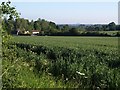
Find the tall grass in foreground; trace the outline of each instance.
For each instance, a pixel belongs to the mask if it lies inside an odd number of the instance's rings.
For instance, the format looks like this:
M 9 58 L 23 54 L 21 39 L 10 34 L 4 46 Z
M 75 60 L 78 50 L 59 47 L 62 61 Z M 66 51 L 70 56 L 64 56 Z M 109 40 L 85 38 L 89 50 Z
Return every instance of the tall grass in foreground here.
M 19 71 L 20 75 L 16 81 L 15 79 L 15 85 L 17 86 L 14 86 L 14 83 L 10 85 L 10 87 L 18 87 L 20 86 L 16 82 L 19 81 L 21 84 L 21 82 L 25 80 L 26 86 L 21 86 L 20 87 L 50 87 L 57 87 L 55 86 L 62 87 L 70 87 L 98 89 L 105 88 L 119 88 L 120 84 L 120 65 L 119 54 L 117 50 L 118 48 L 117 42 L 117 38 L 105 38 L 93 37 L 95 38 L 87 37 L 17 37 L 11 42 L 10 42 L 8 50 L 12 50 L 14 51 L 11 51 L 15 53 L 15 57 L 19 58 L 23 58 L 17 61 L 23 62 L 26 64 L 24 65 L 29 67 L 28 70 L 24 70 L 26 67 L 21 67 L 19 68 L 23 71 Z M 12 57 L 7 56 L 6 63 L 11 62 L 11 65 L 15 63 L 13 63 L 16 59 Z M 8 81 L 10 80 L 7 81 L 8 77 L 11 77 L 9 75 L 5 75 L 4 83 L 8 83 L 12 80 Z M 9 72 L 15 72 L 18 70 L 13 70 Z M 24 78 L 20 82 L 19 78 Z M 16 69 L 17 65 L 12 69 Z M 13 73 L 11 76 L 15 77 Z M 8 52 L 7 50 L 3 55 Z M 16 49 L 13 49 L 15 45 Z M 20 66 L 24 64 L 19 64 Z M 31 79 L 31 83 L 29 82 Z M 7 58 L 9 57 L 10 59 Z M 40 83 L 39 81 L 40 78 Z

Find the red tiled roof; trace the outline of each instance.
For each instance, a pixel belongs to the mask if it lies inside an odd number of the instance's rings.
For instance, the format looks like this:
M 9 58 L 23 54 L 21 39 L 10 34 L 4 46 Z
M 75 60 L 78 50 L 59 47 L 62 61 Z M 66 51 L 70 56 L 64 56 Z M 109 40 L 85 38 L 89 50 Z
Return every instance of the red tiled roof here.
M 36 30 L 32 30 L 32 32 L 41 32 L 37 30 Z

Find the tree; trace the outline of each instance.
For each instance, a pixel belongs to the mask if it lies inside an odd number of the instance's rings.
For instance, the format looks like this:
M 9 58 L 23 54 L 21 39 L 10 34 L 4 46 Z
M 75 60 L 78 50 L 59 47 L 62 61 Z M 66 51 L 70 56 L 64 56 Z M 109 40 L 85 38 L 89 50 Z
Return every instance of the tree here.
M 34 30 L 34 21 L 33 20 L 30 22 L 28 22 L 27 30 L 31 32 L 31 30 Z
M 8 2 L 4 3 L 6 2 L 2 2 L 1 7 L 1 15 L 4 17 L 6 17 L 10 20 L 16 18 L 20 17 L 19 16 L 19 15 L 14 7 L 10 6 L 11 2 L 9 0 Z
M 40 22 L 39 21 L 35 21 L 34 24 L 35 31 L 36 30 L 41 30 Z
M 48 22 L 43 19 L 42 18 L 41 25 L 41 30 L 44 31 L 45 34 L 49 34 L 49 30 L 50 32 L 49 27 L 49 22 Z
M 52 28 L 56 29 L 56 24 L 53 22 L 49 22 L 49 24 Z
M 7 25 L 7 30 L 8 34 L 12 34 L 10 33 L 14 32 L 14 20 L 8 20 Z
M 28 19 L 20 18 L 15 20 L 15 25 L 14 23 L 15 30 L 20 30 L 21 32 L 33 30 L 31 28 L 31 24 Z
M 108 25 L 102 25 L 103 32 L 104 31 L 108 31 L 109 29 Z
M 9 1 L 7 2 L 2 2 L 2 4 L 0 6 L 0 22 L 1 23 L 1 20 L 2 22 L 3 18 L 6 18 L 8 20 L 14 20 L 14 19 L 19 17 L 19 15 L 14 7 L 10 6 L 11 2 Z M 0 29 L 1 29 L 2 33 L 2 43 L 7 43 L 8 39 L 9 41 L 10 36 L 8 34 L 7 30 L 3 29 L 1 25 L 1 24 L 0 23 Z
M 90 31 L 94 31 L 95 29 L 96 28 L 92 25 L 89 26 L 88 27 L 87 25 L 86 30 Z
M 108 24 L 109 30 L 116 30 L 116 24 L 113 22 L 112 22 Z
M 79 33 L 77 29 L 76 28 L 72 28 L 68 31 L 73 35 L 78 35 Z
M 120 30 L 120 25 L 116 25 L 116 30 Z
M 68 32 L 70 28 L 69 25 L 68 26 L 67 24 L 63 26 L 62 31 L 63 32 Z
M 29 28 L 30 26 L 30 30 L 34 30 L 34 22 L 35 21 L 31 20 L 30 24 Z

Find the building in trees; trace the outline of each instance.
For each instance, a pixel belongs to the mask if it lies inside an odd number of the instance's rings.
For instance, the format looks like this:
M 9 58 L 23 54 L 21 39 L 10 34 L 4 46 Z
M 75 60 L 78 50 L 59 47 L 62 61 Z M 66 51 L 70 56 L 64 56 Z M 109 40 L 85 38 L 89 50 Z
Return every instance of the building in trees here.
M 39 31 L 37 30 L 32 30 L 32 35 L 38 35 L 39 33 Z

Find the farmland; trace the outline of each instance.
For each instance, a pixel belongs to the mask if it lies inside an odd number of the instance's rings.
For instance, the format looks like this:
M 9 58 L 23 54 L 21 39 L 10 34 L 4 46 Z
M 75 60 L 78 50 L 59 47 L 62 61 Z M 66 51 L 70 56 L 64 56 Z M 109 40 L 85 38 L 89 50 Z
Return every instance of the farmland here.
M 12 7 L 10 1 L 6 2 L 2 2 L 0 6 L 1 13 L 0 14 L 0 19 L 2 20 L 0 26 L 1 33 L 2 38 L 0 38 L 1 43 L 0 46 L 1 50 L 0 51 L 0 57 L 2 57 L 1 63 L 2 63 L 0 79 L 2 78 L 2 84 L 0 81 L 0 86 L 1 86 L 3 90 L 15 88 L 21 88 L 19 89 L 26 88 L 24 89 L 31 88 L 75 88 L 84 89 L 88 88 L 92 90 L 109 89 L 120 89 L 120 64 L 118 38 L 117 38 L 120 34 L 117 30 L 120 30 L 120 25 L 116 25 L 113 21 L 108 24 L 92 24 L 88 25 L 88 24 L 83 25 L 81 24 L 76 26 L 76 24 L 74 25 L 65 24 L 59 25 L 52 21 L 48 21 L 39 17 L 45 11 L 47 16 L 51 17 L 50 13 L 43 7 L 41 7 L 42 13 L 39 14 L 37 20 L 30 20 L 23 17 L 19 17 L 19 13 L 17 12 L 16 7 Z M 75 14 L 73 12 L 70 14 L 69 11 L 73 10 L 69 8 L 67 11 L 67 14 L 61 13 L 65 10 L 59 8 L 58 11 L 56 6 L 55 12 L 57 16 L 57 10 L 61 18 L 62 22 L 66 21 L 66 23 L 69 23 L 69 20 L 63 16 L 68 15 L 66 16 L 70 15 Z M 80 22 L 84 22 L 80 20 L 81 15 L 77 14 L 79 18 L 78 20 L 77 17 L 73 23 Z M 37 15 L 40 11 L 39 7 L 38 7 L 33 11 L 37 10 L 31 15 Z M 87 22 L 92 23 L 85 16 Z M 72 20 L 75 16 L 71 16 L 69 19 Z M 36 6 L 44 6 L 37 4 L 31 6 Z M 82 36 L 93 36 L 91 37 L 80 37 Z M 54 13 L 54 8 L 49 12 L 53 11 Z M 22 13 L 24 17 L 24 12 L 19 12 Z M 28 11 L 32 10 L 30 7 Z M 90 10 L 89 9 L 83 10 L 82 11 Z M 82 14 L 81 10 L 78 11 Z M 99 19 L 95 22 L 98 23 Z M 19 35 L 17 36 L 11 36 L 13 35 Z M 69 37 L 73 35 L 75 37 Z M 100 37 L 94 37 L 99 35 Z M 55 18 L 56 16 L 51 15 Z M 48 11 L 49 9 L 51 7 L 48 7 Z M 101 20 L 103 18 L 98 18 Z M 102 36 L 107 36 L 103 38 Z M 25 7 L 22 8 L 25 10 Z M 34 33 L 37 31 L 37 34 Z M 77 7 L 77 9 L 81 8 Z M 106 23 L 105 21 L 102 22 Z M 39 36 L 32 36 L 37 35 Z M 28 4 L 27 3 L 26 8 Z M 76 5 L 71 5 L 74 6 Z M 98 10 L 101 11 L 103 10 Z M 28 16 L 27 12 L 26 13 Z
M 38 36 L 34 37 L 28 36 L 29 37 L 20 36 L 19 37 L 15 37 L 13 41 L 15 42 L 22 43 L 35 44 L 33 45 L 37 44 L 36 45 L 53 46 L 59 47 L 74 48 L 85 48 L 83 49 L 87 48 L 91 49 L 92 48 L 96 48 L 97 50 L 98 46 L 100 48 L 107 49 L 108 47 L 109 51 L 111 49 L 118 49 L 118 37 L 113 37 L 115 38 L 109 37 L 56 37 L 46 36 L 36 37 Z
M 9 83 L 8 87 L 32 87 L 32 88 L 36 87 L 45 88 L 43 87 L 51 88 L 49 87 L 56 88 L 67 87 L 72 88 L 70 87 L 77 88 L 90 88 L 95 89 L 100 88 L 98 89 L 105 88 L 119 88 L 120 86 L 120 63 L 118 49 L 118 38 L 116 37 L 63 37 L 41 36 L 15 36 L 9 41 L 8 50 L 9 53 L 4 56 L 9 57 L 11 62 L 7 63 L 6 61 L 3 61 L 3 71 L 5 71 L 8 66 L 14 65 L 14 69 L 9 70 L 8 74 L 4 75 L 3 83 L 6 83 L 2 86 L 7 87 L 5 86 Z M 10 76 L 12 82 L 9 82 L 9 80 L 7 80 L 9 76 L 7 75 L 12 75 Z M 15 75 L 10 73 L 14 71 Z M 12 58 L 7 55 L 11 54 Z M 15 72 L 19 73 L 19 75 L 18 76 Z M 23 82 L 24 80 L 24 84 L 23 86 Z M 31 84 L 29 82 L 30 80 Z M 22 86 L 17 86 L 20 85 Z

